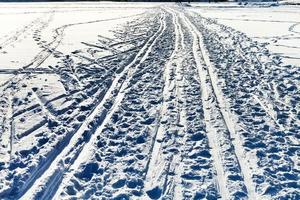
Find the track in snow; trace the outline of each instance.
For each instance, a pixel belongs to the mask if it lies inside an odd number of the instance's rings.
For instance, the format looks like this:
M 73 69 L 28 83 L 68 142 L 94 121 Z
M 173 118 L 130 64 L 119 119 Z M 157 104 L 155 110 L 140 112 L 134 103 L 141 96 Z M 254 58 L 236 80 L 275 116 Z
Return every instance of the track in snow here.
M 86 48 L 77 50 L 70 56 L 56 50 L 63 39 L 65 29 L 70 26 L 102 23 L 100 20 L 65 25 L 55 29 L 57 35 L 34 59 L 34 64 L 16 71 L 4 70 L 0 72 L 17 74 L 14 79 L 10 79 L 3 88 L 5 93 L 1 96 L 1 112 L 7 114 L 2 116 L 1 153 L 9 155 L 1 158 L 0 197 L 4 199 L 68 199 L 73 197 L 80 199 L 245 199 L 266 199 L 279 198 L 298 199 L 299 195 L 299 146 L 297 142 L 299 129 L 299 69 L 280 65 L 280 58 L 273 56 L 266 48 L 242 34 L 213 20 L 204 18 L 181 6 L 167 5 L 149 9 L 141 15 L 130 16 L 126 25 L 115 31 L 115 38 L 99 37 L 97 42 L 81 42 Z M 42 68 L 43 62 L 53 54 L 57 55 L 57 65 Z M 41 36 L 36 32 L 37 43 Z M 105 56 L 97 56 L 100 51 Z

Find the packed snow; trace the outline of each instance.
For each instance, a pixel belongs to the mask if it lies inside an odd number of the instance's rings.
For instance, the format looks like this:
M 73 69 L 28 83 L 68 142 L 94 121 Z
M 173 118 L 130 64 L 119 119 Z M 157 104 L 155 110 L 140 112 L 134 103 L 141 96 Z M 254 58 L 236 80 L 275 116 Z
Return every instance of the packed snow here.
M 157 199 L 279 199 L 300 200 L 300 7 L 287 2 L 278 4 L 198 3 L 186 4 L 164 3 L 115 3 L 111 2 L 49 3 L 0 3 L 0 199 Z

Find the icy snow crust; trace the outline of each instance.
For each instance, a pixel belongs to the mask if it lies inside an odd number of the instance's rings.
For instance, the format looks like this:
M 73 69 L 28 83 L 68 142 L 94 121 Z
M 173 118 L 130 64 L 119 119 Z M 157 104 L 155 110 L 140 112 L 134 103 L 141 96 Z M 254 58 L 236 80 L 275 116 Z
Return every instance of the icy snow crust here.
M 52 3 L 0 4 L 0 146 L 0 199 L 221 199 L 299 199 L 300 146 L 299 141 L 300 120 L 299 31 L 300 8 L 284 6 L 266 8 L 237 6 L 233 8 L 231 4 L 192 4 L 192 8 L 172 4 L 146 3 L 108 3 Z M 287 20 L 283 19 L 283 15 L 291 17 Z M 254 21 L 257 26 L 249 26 Z M 271 28 L 264 31 L 265 25 Z

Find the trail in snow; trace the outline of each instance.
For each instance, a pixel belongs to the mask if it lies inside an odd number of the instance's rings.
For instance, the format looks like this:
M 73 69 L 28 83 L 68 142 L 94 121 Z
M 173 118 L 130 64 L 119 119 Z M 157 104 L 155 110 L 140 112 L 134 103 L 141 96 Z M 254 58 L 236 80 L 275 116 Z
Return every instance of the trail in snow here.
M 220 141 L 222 137 L 218 137 L 218 130 L 213 130 L 216 126 L 212 125 L 207 126 L 212 128 L 212 144 L 213 143 L 219 143 L 219 147 L 212 148 L 214 149 L 221 149 L 216 157 L 220 157 L 223 162 L 228 162 L 224 160 L 229 158 L 222 158 L 224 154 L 221 152 L 230 148 L 230 152 L 231 150 L 233 155 L 233 160 L 229 162 L 234 163 L 233 165 L 236 170 L 234 174 L 229 174 L 225 179 L 229 182 L 234 182 L 239 177 L 238 179 L 244 179 L 245 186 L 244 184 L 239 182 L 237 186 L 231 183 L 237 189 L 233 195 L 235 195 L 234 199 L 235 198 L 242 198 L 242 196 L 248 194 L 248 199 L 254 199 L 258 198 L 253 187 L 249 170 L 247 164 L 243 159 L 242 153 L 239 152 L 242 147 L 240 143 L 234 143 L 230 144 L 234 136 L 235 138 L 235 125 L 233 119 L 231 119 L 231 114 L 228 110 L 227 104 L 228 103 L 224 102 L 223 96 L 217 85 L 217 77 L 214 73 L 214 70 L 206 51 L 201 34 L 196 28 L 195 26 L 191 25 L 195 31 L 198 37 L 197 39 L 203 58 L 206 68 L 206 72 L 200 69 L 200 77 L 202 77 L 201 82 L 207 83 L 207 78 L 204 77 L 207 75 L 211 85 L 211 90 L 212 94 L 215 98 L 216 104 L 222 117 L 223 125 L 226 129 L 225 134 L 227 134 L 224 139 L 225 144 L 230 145 L 228 148 L 228 146 L 223 147 L 223 141 Z M 229 193 L 234 191 L 229 184 L 225 184 L 230 191 Z M 231 198 L 225 191 L 224 195 L 224 199 Z M 204 94 L 203 97 L 205 99 L 209 99 L 211 95 Z M 218 172 L 221 174 L 226 174 L 227 169 L 223 170 Z M 208 120 L 210 120 L 215 117 L 211 117 L 207 116 Z M 208 109 L 212 109 L 208 104 L 207 106 Z M 197 55 L 197 49 L 195 48 L 194 50 Z M 238 168 L 240 168 L 241 172 L 238 172 Z M 207 88 L 204 83 L 203 87 Z M 246 194 L 242 194 L 243 190 Z M 219 180 L 224 180 L 224 177 Z M 201 66 L 200 62 L 197 64 Z M 213 112 L 212 110 L 207 112 Z M 222 187 L 224 188 L 224 184 Z
M 130 72 L 134 67 L 147 58 L 149 50 L 161 31 L 161 27 L 157 32 L 157 33 L 152 36 L 138 53 L 131 63 L 124 67 L 123 71 L 117 76 L 101 101 L 95 108 L 91 114 L 85 119 L 84 123 L 77 131 L 72 138 L 68 145 L 64 148 L 63 152 L 59 154 L 49 167 L 49 172 L 44 172 L 45 177 L 40 177 L 35 184 L 31 187 L 31 191 L 27 191 L 27 193 L 21 198 L 27 199 L 33 197 L 30 195 L 35 195 L 38 190 L 43 187 L 44 184 L 53 187 L 53 189 L 39 192 L 38 197 L 43 199 L 48 198 L 54 196 L 50 193 L 56 192 L 57 187 L 53 186 L 56 184 L 59 185 L 63 174 L 71 167 L 73 162 L 77 160 L 77 156 L 80 155 L 84 156 L 89 155 L 84 152 L 81 152 L 84 147 L 85 143 L 93 142 L 95 137 L 92 137 L 92 131 L 89 126 L 93 121 L 97 120 L 97 124 L 100 125 L 99 130 L 103 129 L 100 124 L 105 124 L 107 118 L 110 118 L 110 113 L 113 113 L 113 110 L 118 107 L 118 105 L 122 99 L 122 93 L 124 93 L 124 88 L 126 88 L 126 83 L 123 81 L 127 81 L 127 77 Z M 62 161 L 68 160 L 68 163 L 65 163 L 66 166 L 59 166 Z M 105 106 L 108 102 L 112 104 L 109 107 Z M 45 181 L 46 179 L 50 179 L 49 182 Z M 51 176 L 59 176 L 53 178 Z M 84 138 L 81 137 L 85 134 Z M 112 111 L 108 110 L 112 108 Z M 94 132 L 98 132 L 98 129 Z
M 16 30 L 16 35 L 5 39 L 2 46 L 10 52 L 31 40 L 38 48 L 30 64 L 20 69 L 0 68 L 0 75 L 9 75 L 1 86 L 0 107 L 0 156 L 0 199 L 218 199 L 299 199 L 299 109 L 299 67 L 282 64 L 280 55 L 274 54 L 264 45 L 252 40 L 245 34 L 211 19 L 195 13 L 195 9 L 171 4 L 147 5 L 138 11 L 131 7 L 114 7 L 109 4 L 107 8 L 121 16 L 100 19 L 101 13 L 88 20 L 84 14 L 73 21 L 62 21 L 58 26 L 54 23 L 63 12 L 52 7 L 41 17 L 35 18 L 26 26 Z M 95 30 L 89 37 L 76 38 L 73 34 L 80 29 Z M 297 21 L 288 28 L 291 33 L 297 34 Z M 86 9 L 75 11 L 81 14 L 93 10 L 87 5 Z M 45 34 L 45 30 L 53 30 L 54 37 Z M 106 31 L 97 33 L 97 26 Z M 22 39 L 22 34 L 28 35 L 29 39 Z M 115 27 L 106 27 L 110 22 Z M 267 20 L 254 19 L 262 23 Z

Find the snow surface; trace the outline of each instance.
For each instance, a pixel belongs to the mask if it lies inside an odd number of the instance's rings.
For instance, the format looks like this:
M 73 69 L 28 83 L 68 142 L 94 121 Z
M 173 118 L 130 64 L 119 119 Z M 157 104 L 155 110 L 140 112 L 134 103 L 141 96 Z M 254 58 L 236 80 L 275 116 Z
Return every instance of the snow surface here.
M 0 3 L 0 199 L 202 199 L 300 199 L 300 87 L 300 7 L 287 5 L 221 3 L 217 4 L 199 3 L 188 4 L 156 3 L 123 3 L 103 2 L 65 3 Z
M 217 4 L 213 4 L 208 8 L 200 4 L 195 4 L 197 8 L 190 9 L 206 17 L 215 19 L 220 23 L 229 26 L 237 30 L 247 34 L 247 36 L 261 43 L 264 43 L 269 50 L 274 54 L 279 55 L 286 64 L 292 64 L 300 66 L 300 13 L 299 6 L 261 7 L 258 6 L 254 7 L 237 7 L 236 4 L 224 4 L 228 7 L 221 6 Z M 230 8 L 229 5 L 233 5 Z

